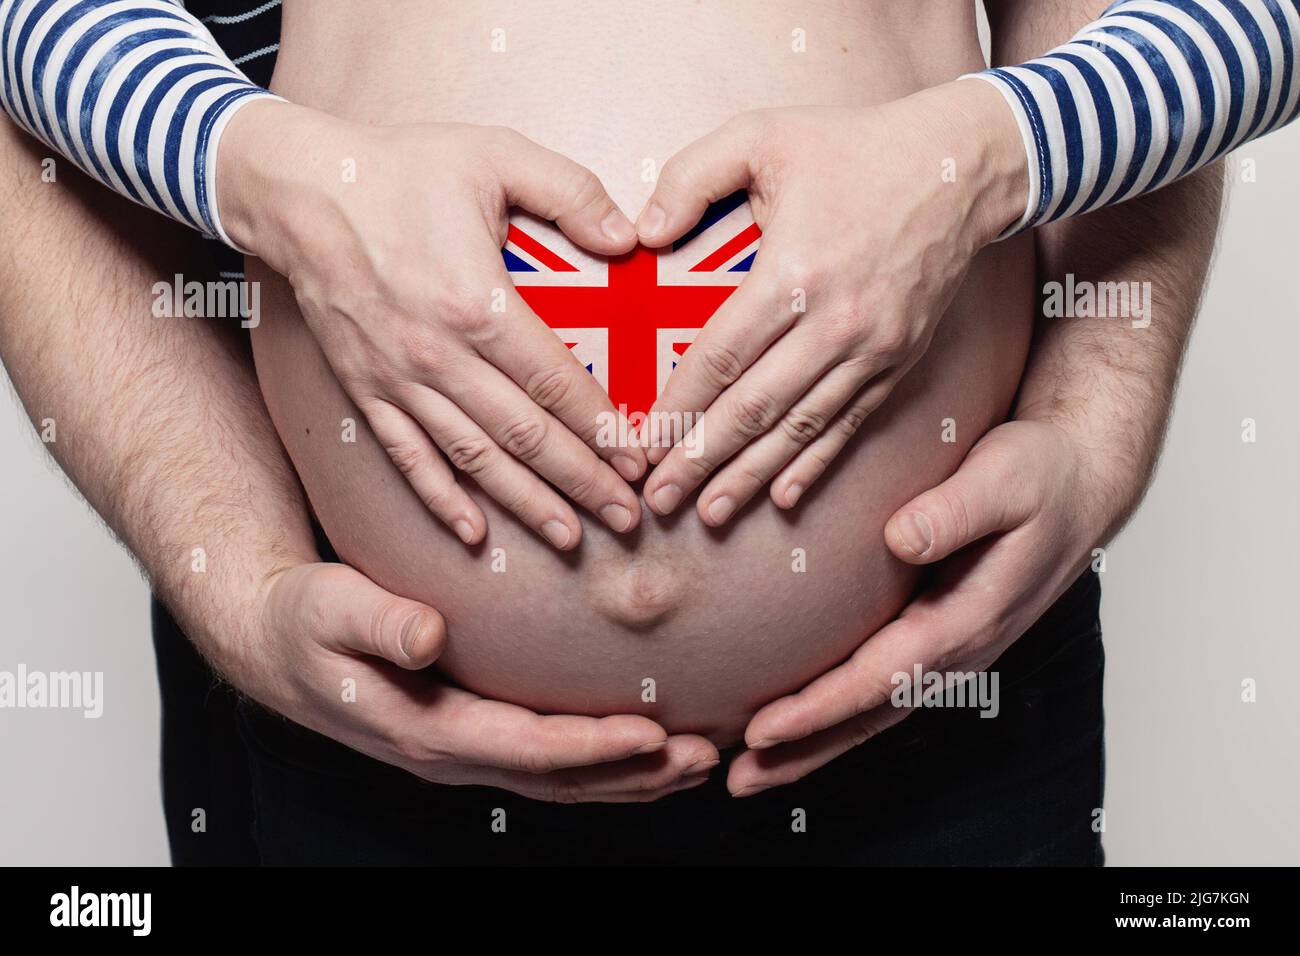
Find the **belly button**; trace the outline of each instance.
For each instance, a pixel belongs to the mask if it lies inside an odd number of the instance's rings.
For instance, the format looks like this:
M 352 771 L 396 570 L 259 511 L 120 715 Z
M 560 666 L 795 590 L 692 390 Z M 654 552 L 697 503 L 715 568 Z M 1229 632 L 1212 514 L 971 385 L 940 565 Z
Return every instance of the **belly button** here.
M 658 624 L 669 617 L 682 604 L 685 597 L 681 580 L 669 563 L 638 558 L 625 563 L 608 574 L 594 574 L 592 601 L 597 610 L 613 622 L 634 629 L 646 629 Z

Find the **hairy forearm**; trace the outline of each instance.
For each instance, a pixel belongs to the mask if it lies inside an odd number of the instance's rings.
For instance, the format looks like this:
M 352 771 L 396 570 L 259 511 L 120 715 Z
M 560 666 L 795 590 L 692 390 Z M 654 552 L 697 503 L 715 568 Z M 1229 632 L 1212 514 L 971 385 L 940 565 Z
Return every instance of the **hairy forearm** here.
M 1096 472 L 1093 479 L 1107 486 L 1114 511 L 1103 518 L 1106 538 L 1114 534 L 1136 507 L 1147 485 L 1160 450 L 1183 352 L 1197 312 L 1214 245 L 1224 188 L 1223 166 L 1218 162 L 1162 190 L 1088 216 L 1041 226 L 1036 233 L 1040 290 L 1049 282 L 1065 283 L 1069 275 L 1078 283 L 1150 283 L 1150 325 L 1138 328 L 1125 316 L 1038 318 L 1036 337 L 1017 404 L 1017 417 L 1055 421 L 1088 447 Z M 1015 62 L 1069 35 L 1107 5 L 1105 0 L 1047 0 L 1035 3 L 990 4 L 994 62 Z
M 153 283 L 195 270 L 202 257 L 198 238 L 104 191 L 63 164 L 56 183 L 41 181 L 43 149 L 0 118 L 0 349 L 6 368 L 29 415 L 38 425 L 52 419 L 54 440 L 47 446 L 75 485 L 142 564 L 154 587 L 207 655 L 233 678 L 243 666 L 241 597 L 251 601 L 269 575 L 289 561 L 315 557 L 302 496 L 264 408 L 249 361 L 236 339 L 207 319 L 153 317 L 151 310 Z

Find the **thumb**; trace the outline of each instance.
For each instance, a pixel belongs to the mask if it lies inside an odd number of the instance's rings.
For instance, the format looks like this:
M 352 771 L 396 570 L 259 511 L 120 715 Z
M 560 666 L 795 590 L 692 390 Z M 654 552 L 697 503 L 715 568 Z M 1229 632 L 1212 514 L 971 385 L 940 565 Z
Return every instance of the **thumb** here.
M 568 237 L 580 246 L 602 255 L 617 255 L 629 251 L 636 243 L 636 234 L 632 223 L 613 201 L 600 181 L 592 171 L 557 152 L 544 148 L 520 134 L 504 129 L 502 148 L 498 150 L 494 162 L 509 203 L 557 224 Z
M 389 593 L 357 571 L 342 565 L 314 565 L 318 571 L 307 576 L 298 607 L 302 620 L 317 630 L 313 636 L 322 644 L 343 652 L 358 652 L 382 658 L 404 668 L 415 670 L 429 666 L 442 652 L 446 639 L 445 624 L 440 614 L 428 606 Z
M 678 239 L 698 223 L 709 205 L 747 187 L 751 182 L 750 159 L 756 134 L 753 124 L 742 116 L 732 120 L 680 150 L 664 164 L 653 193 L 637 219 L 636 228 L 641 242 L 653 248 L 660 248 Z
M 969 454 L 956 473 L 935 488 L 921 494 L 897 510 L 885 526 L 885 542 L 897 558 L 910 564 L 928 564 L 939 560 L 991 533 L 1011 530 L 1028 520 L 1032 512 L 1031 496 L 1024 487 L 1023 475 L 1017 475 L 1005 455 L 996 453 Z

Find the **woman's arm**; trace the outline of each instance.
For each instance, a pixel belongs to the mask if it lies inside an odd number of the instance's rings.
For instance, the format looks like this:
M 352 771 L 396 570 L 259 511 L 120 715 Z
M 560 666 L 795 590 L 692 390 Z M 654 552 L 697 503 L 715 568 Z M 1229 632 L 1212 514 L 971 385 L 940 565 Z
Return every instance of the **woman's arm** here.
M 248 102 L 272 95 L 254 84 L 226 57 L 205 27 L 179 4 L 166 0 L 81 0 L 0 0 L 0 69 L 4 74 L 0 102 L 12 119 L 87 173 L 119 194 L 230 244 L 221 223 L 216 195 L 215 160 L 220 139 L 233 115 Z
M 601 389 L 516 293 L 500 254 L 511 204 L 554 220 L 580 245 L 606 255 L 626 252 L 635 242 L 634 229 L 590 171 L 507 130 L 447 124 L 377 129 L 290 104 L 251 83 L 225 56 L 202 24 L 171 0 L 0 0 L 0 104 L 20 125 L 114 191 L 260 257 L 292 282 L 304 316 L 347 392 L 428 508 L 470 545 L 486 536 L 486 517 L 459 485 L 444 456 L 558 549 L 576 548 L 583 529 L 573 508 L 552 485 L 619 533 L 632 530 L 641 519 L 638 498 L 628 485 L 646 466 L 641 449 L 605 441 L 601 423 L 621 417 Z M 347 156 L 358 165 L 356 182 L 343 182 L 338 165 Z
M 994 84 L 1014 114 L 1025 148 L 1030 185 L 1025 212 L 1006 234 L 1118 203 L 1161 187 L 1217 159 L 1236 146 L 1290 123 L 1300 110 L 1300 0 L 1118 0 L 1067 42 L 1042 56 L 1014 66 L 998 66 L 972 76 Z M 1010 18 L 1043 15 L 1043 3 L 1030 4 Z M 1005 11 L 991 12 L 991 17 L 1007 16 Z
M 665 515 L 697 487 L 700 519 L 718 526 L 766 486 L 777 506 L 791 508 L 924 353 L 973 257 L 989 242 L 1037 223 L 1070 216 L 1151 191 L 1209 162 L 1225 150 L 1293 119 L 1300 94 L 1300 0 L 1123 0 L 1080 31 L 1079 39 L 1035 61 L 952 81 L 870 109 L 796 108 L 745 113 L 680 152 L 667 163 L 637 226 L 643 242 L 660 247 L 684 235 L 710 200 L 746 188 L 764 238 L 750 273 L 687 350 L 649 416 L 649 457 L 656 467 L 643 488 L 649 506 Z M 1099 7 L 1093 0 L 1021 0 L 1025 20 Z M 692 443 L 673 447 L 654 431 L 658 422 L 696 421 Z

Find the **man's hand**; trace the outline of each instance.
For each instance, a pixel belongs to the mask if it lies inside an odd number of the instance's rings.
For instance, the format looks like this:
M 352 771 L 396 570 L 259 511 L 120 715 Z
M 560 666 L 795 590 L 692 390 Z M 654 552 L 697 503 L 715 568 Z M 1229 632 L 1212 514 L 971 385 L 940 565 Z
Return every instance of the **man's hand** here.
M 221 221 L 232 237 L 290 280 L 303 314 L 340 382 L 427 507 L 467 543 L 480 542 L 486 533 L 486 517 L 457 483 L 445 458 L 558 549 L 576 548 L 582 527 L 562 493 L 594 513 L 614 532 L 631 531 L 641 519 L 638 498 L 628 485 L 646 468 L 643 453 L 636 447 L 604 447 L 596 440 L 603 417 L 617 414 L 604 391 L 516 293 L 501 256 L 512 205 L 553 221 L 575 242 L 602 255 L 624 253 L 636 243 L 635 231 L 591 172 L 507 129 L 453 124 L 369 127 L 282 102 L 253 103 L 236 115 L 220 144 Z
M 339 564 L 306 563 L 273 573 L 257 599 L 258 607 L 248 616 L 254 631 L 242 641 L 224 640 L 217 664 L 242 690 L 279 713 L 370 756 L 434 783 L 496 786 L 534 799 L 563 802 L 643 802 L 703 783 L 719 758 L 715 747 L 699 736 L 668 736 L 659 725 L 644 717 L 540 716 L 520 707 L 485 699 L 443 683 L 423 670 L 437 658 L 446 639 L 443 621 L 433 609 L 387 593 L 358 572 Z M 345 701 L 342 691 L 346 680 L 355 681 L 355 698 Z
M 654 194 L 638 219 L 639 238 L 649 246 L 666 246 L 695 224 L 709 202 L 745 188 L 764 238 L 751 271 L 686 352 L 652 411 L 648 426 L 649 459 L 658 465 L 645 484 L 645 501 L 663 515 L 720 468 L 698 499 L 699 516 L 709 525 L 721 525 L 777 474 L 770 493 L 777 506 L 792 507 L 924 352 L 974 254 L 1023 212 L 1027 183 L 1020 135 L 999 94 L 970 81 L 952 83 L 877 107 L 777 109 L 743 114 L 678 153 L 664 167 Z M 659 426 L 700 412 L 689 454 Z
M 974 447 L 953 477 L 900 508 L 885 526 L 885 541 L 898 558 L 918 565 L 944 560 L 932 585 L 843 664 L 804 689 L 757 712 L 745 733 L 751 749 L 732 762 L 727 785 L 741 796 L 799 778 L 906 717 L 910 711 L 888 706 L 891 676 L 920 662 L 926 669 L 972 671 L 986 667 L 1034 623 L 1132 514 L 1148 485 L 1161 446 L 1182 352 L 1195 317 L 1214 242 L 1223 187 L 1223 170 L 1217 163 L 1156 193 L 1126 204 L 1037 230 L 1039 280 L 1061 281 L 1070 271 L 1096 282 L 1142 279 L 1152 284 L 1153 320 L 1147 329 L 1113 317 L 1041 321 L 1012 422 L 994 429 Z
M 1092 550 L 1113 523 L 1116 508 L 1128 509 L 1130 500 L 1117 501 L 1113 478 L 1095 474 L 1090 451 L 1057 424 L 1017 420 L 994 429 L 975 446 L 954 476 L 900 508 L 885 526 L 886 543 L 899 559 L 915 564 L 930 564 L 987 537 L 987 542 L 941 566 L 937 580 L 902 612 L 899 618 L 872 636 L 851 658 L 798 693 L 767 705 L 753 717 L 745 733 L 749 750 L 733 762 L 727 785 L 740 797 L 794 781 L 905 718 L 911 711 L 892 705 L 893 674 L 911 673 L 918 662 L 926 672 L 976 672 L 986 669 L 1048 609 L 1089 562 Z

